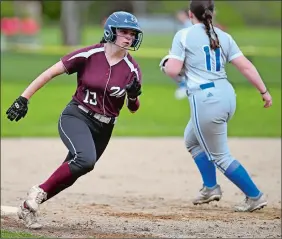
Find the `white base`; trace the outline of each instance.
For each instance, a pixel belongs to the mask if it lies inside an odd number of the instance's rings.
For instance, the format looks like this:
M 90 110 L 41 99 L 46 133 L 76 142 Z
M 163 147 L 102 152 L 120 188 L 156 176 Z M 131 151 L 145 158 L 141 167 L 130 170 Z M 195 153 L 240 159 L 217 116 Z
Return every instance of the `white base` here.
M 7 206 L 2 206 L 1 204 L 1 216 L 8 215 L 13 215 L 17 214 L 18 207 L 17 209 L 17 207 Z

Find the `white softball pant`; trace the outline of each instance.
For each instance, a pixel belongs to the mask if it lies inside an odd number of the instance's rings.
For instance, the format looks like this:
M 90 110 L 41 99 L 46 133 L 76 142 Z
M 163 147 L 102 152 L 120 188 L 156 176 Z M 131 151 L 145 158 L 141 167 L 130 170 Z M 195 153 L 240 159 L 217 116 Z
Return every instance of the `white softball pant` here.
M 187 150 L 191 153 L 193 157 L 204 151 L 210 160 L 214 162 L 223 173 L 234 160 L 230 153 L 227 140 L 227 124 L 234 114 L 236 109 L 236 97 L 235 92 L 231 84 L 226 80 L 216 80 L 213 85 L 211 83 L 203 85 L 203 89 L 199 89 L 189 93 L 188 96 L 190 107 L 191 117 L 186 127 L 184 134 L 185 143 Z

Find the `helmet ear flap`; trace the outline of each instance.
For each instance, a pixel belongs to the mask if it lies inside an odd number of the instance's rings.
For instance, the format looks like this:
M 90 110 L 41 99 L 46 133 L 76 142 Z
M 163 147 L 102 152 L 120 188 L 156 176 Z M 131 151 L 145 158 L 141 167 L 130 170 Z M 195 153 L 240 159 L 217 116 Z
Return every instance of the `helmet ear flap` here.
M 113 35 L 111 31 L 107 29 L 105 29 L 104 32 L 104 37 L 107 42 L 111 42 L 113 37 Z
M 135 47 L 138 43 L 139 42 L 139 38 L 136 36 L 131 45 L 131 47 Z
M 105 29 L 104 32 L 104 37 L 107 42 L 114 42 L 116 39 L 116 33 L 115 31 L 111 26 L 110 29 Z
M 133 42 L 132 43 L 131 47 L 137 48 L 135 49 L 137 50 L 139 48 L 142 42 L 143 38 L 143 34 L 139 32 L 140 33 L 137 33 Z

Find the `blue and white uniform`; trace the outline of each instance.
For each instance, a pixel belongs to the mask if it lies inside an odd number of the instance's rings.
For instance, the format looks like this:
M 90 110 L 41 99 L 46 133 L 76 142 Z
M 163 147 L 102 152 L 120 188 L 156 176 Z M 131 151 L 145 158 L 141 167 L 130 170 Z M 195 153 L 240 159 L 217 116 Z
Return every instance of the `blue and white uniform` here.
M 200 22 L 190 27 L 180 30 L 175 34 L 169 56 L 169 58 L 174 58 L 183 61 L 183 72 L 186 83 L 191 112 L 191 116 L 184 133 L 185 145 L 195 160 L 203 179 L 203 185 L 211 189 L 217 185 L 216 178 L 215 166 L 222 172 L 250 198 L 260 198 L 262 194 L 253 182 L 245 169 L 230 153 L 227 140 L 227 124 L 234 114 L 236 109 L 236 97 L 235 92 L 232 86 L 229 82 L 225 69 L 226 64 L 243 54 L 234 40 L 229 34 L 215 27 L 221 47 L 213 51 L 210 47 L 210 41 L 205 29 L 205 25 Z
M 178 31 L 174 38 L 170 53 L 170 57 L 184 61 L 184 75 L 186 82 L 191 111 L 191 118 L 185 131 L 185 138 L 186 146 L 193 156 L 204 150 L 207 152 L 208 158 L 216 163 L 225 170 L 233 160 L 230 158 L 225 158 L 230 156 L 227 144 L 227 123 L 234 113 L 236 106 L 236 97 L 233 88 L 227 79 L 225 68 L 226 63 L 237 57 L 242 55 L 242 53 L 232 37 L 228 34 L 216 28 L 215 29 L 220 41 L 221 47 L 214 51 L 210 49 L 209 43 L 209 39 L 206 33 L 204 24 L 199 23 L 185 29 Z

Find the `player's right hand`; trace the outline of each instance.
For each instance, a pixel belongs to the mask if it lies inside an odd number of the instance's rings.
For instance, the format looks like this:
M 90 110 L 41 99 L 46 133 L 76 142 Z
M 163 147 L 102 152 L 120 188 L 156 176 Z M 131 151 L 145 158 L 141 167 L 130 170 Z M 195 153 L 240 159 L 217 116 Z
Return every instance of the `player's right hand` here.
M 268 107 L 272 106 L 272 98 L 269 92 L 267 91 L 266 93 L 262 95 L 262 98 L 265 103 L 264 106 L 264 108 L 268 108 Z
M 11 121 L 16 120 L 14 121 L 18 121 L 22 118 L 24 118 L 28 110 L 28 99 L 22 96 L 21 96 L 17 98 L 6 112 L 7 116 L 7 118 Z

